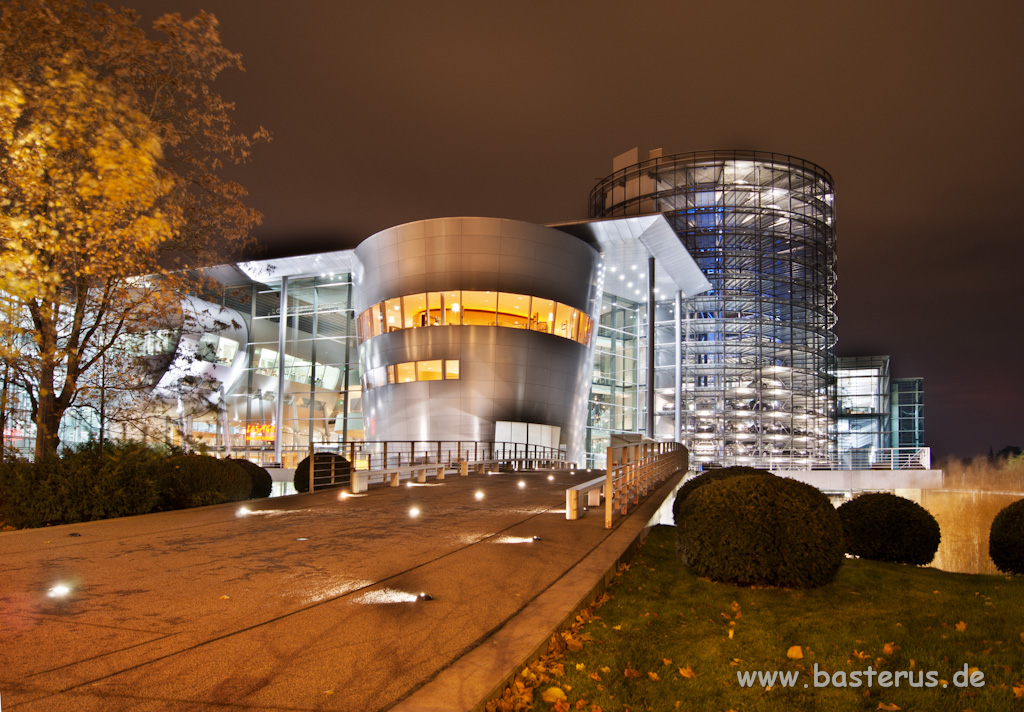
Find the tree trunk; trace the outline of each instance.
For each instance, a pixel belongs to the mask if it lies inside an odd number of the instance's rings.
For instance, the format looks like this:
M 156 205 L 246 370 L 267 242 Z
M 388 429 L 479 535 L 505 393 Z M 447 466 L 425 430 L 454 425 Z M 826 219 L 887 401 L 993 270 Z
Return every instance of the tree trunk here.
M 35 458 L 37 462 L 46 458 L 56 457 L 59 443 L 58 430 L 64 409 L 60 405 L 52 387 L 54 372 L 53 366 L 44 365 L 40 373 L 40 386 L 38 396 L 38 405 L 35 419 L 36 431 Z

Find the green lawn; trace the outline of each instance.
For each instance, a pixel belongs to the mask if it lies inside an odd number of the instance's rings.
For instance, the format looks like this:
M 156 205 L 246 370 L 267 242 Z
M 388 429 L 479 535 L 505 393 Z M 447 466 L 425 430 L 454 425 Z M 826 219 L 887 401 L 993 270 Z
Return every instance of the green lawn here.
M 692 576 L 677 561 L 672 527 L 657 527 L 608 590 L 609 600 L 591 610 L 595 618 L 563 635 L 569 649 L 541 659 L 519 682 L 537 684 L 534 709 L 633 710 L 893 710 L 1024 710 L 1024 581 L 1021 577 L 951 574 L 931 569 L 847 559 L 833 583 L 815 590 L 764 589 L 715 583 Z M 736 674 L 760 670 L 798 673 L 795 685 L 741 687 Z M 874 671 L 913 672 L 912 681 L 930 682 L 923 674 L 934 670 L 935 687 L 914 688 L 903 674 L 898 687 L 882 687 L 877 677 L 869 690 L 866 676 L 869 665 Z M 984 687 L 956 687 L 954 675 L 966 665 L 983 673 Z M 830 674 L 845 673 L 847 687 L 815 687 L 814 665 Z M 493 704 L 491 709 L 523 709 L 529 690 Z M 860 687 L 852 687 L 854 670 L 863 673 Z

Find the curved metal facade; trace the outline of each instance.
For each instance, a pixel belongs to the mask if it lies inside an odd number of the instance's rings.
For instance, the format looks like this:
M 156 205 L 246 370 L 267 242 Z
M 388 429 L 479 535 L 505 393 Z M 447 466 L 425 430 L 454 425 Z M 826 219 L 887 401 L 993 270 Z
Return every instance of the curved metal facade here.
M 590 217 L 603 218 L 662 212 L 711 283 L 711 291 L 683 300 L 678 325 L 671 304 L 657 304 L 655 391 L 671 393 L 676 359 L 682 362 L 680 437 L 695 461 L 772 466 L 825 464 L 835 458 L 835 265 L 834 188 L 831 176 L 819 166 L 791 156 L 749 151 L 715 151 L 660 156 L 623 168 L 601 181 L 590 194 Z M 665 397 L 658 402 L 674 416 L 674 406 Z M 677 334 L 681 335 L 681 356 L 676 355 Z
M 458 364 L 457 377 L 388 383 L 364 390 L 363 403 L 366 439 L 380 441 L 493 441 L 496 421 L 527 422 L 560 427 L 568 459 L 581 459 L 587 397 L 591 382 L 593 339 L 580 341 L 528 328 L 458 324 L 404 328 L 368 337 L 359 346 L 360 367 L 364 375 L 391 366 L 437 362 Z M 593 320 L 600 302 L 604 266 L 598 253 L 583 241 L 559 231 L 520 221 L 484 218 L 445 218 L 405 224 L 378 233 L 357 246 L 354 276 L 356 315 L 395 298 L 453 291 L 483 295 L 496 292 L 553 301 L 580 311 Z

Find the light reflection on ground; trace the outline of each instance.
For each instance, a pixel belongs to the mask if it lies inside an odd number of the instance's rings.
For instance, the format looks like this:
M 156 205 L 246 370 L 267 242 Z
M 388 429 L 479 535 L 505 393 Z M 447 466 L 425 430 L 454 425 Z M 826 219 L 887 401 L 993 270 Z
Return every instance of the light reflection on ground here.
M 303 597 L 307 603 L 314 603 L 342 596 L 350 592 L 373 584 L 373 581 L 361 580 L 330 581 L 319 584 L 315 584 L 309 585 L 308 580 L 304 579 L 303 582 L 308 590 Z
M 501 536 L 500 536 L 492 539 L 491 542 L 499 544 L 512 544 L 531 543 L 534 541 L 532 537 Z
M 416 602 L 418 594 L 414 593 L 400 591 L 387 588 L 367 592 L 355 598 L 353 602 L 361 604 L 374 604 L 405 603 Z

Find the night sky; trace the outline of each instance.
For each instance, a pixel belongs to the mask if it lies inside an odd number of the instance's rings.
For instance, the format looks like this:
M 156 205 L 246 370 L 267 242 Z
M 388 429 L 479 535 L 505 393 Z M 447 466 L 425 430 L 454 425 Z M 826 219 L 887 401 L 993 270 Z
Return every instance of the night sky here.
M 224 46 L 242 53 L 247 72 L 226 74 L 217 87 L 236 104 L 241 128 L 267 127 L 275 138 L 234 174 L 265 218 L 256 234 L 268 257 L 351 247 L 378 230 L 415 219 L 459 215 L 505 217 L 543 223 L 586 218 L 588 190 L 611 170 L 611 157 L 635 146 L 672 153 L 711 149 L 755 149 L 790 154 L 815 162 L 833 174 L 837 189 L 839 355 L 891 354 L 894 377 L 924 376 L 926 440 L 936 454 L 968 456 L 1024 443 L 1024 330 L 1022 324 L 1024 161 L 1023 2 L 518 2 L 384 2 L 359 4 L 337 0 L 126 0 L 149 23 L 161 12 L 206 10 L 219 17 Z

